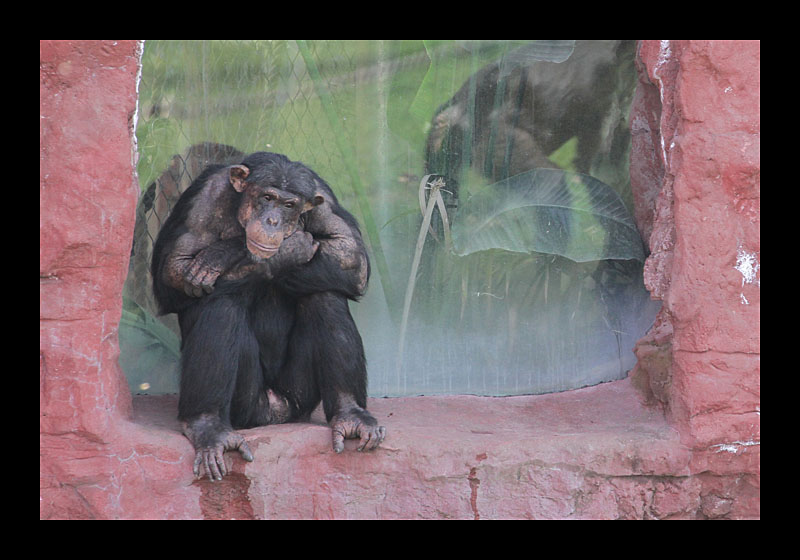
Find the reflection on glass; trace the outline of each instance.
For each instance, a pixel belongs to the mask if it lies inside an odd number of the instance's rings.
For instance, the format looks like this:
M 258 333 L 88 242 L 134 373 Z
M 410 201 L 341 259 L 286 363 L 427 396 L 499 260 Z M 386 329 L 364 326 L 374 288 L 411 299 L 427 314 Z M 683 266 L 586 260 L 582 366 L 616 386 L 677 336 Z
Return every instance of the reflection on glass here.
M 458 393 L 499 395 L 541 393 L 580 387 L 622 377 L 634 364 L 633 345 L 649 326 L 657 308 L 643 288 L 641 274 L 644 248 L 633 220 L 628 165 L 630 141 L 628 115 L 636 79 L 633 42 L 563 41 L 153 41 L 145 44 L 137 135 L 140 156 L 138 170 L 142 191 L 125 301 L 123 365 L 135 392 L 169 392 L 175 384 L 176 330 L 173 317 L 155 319 L 147 267 L 154 236 L 180 193 L 208 162 L 238 162 L 241 154 L 259 150 L 277 151 L 308 164 L 331 184 L 342 204 L 358 217 L 371 256 L 373 273 L 367 297 L 351 306 L 366 346 L 371 396 Z

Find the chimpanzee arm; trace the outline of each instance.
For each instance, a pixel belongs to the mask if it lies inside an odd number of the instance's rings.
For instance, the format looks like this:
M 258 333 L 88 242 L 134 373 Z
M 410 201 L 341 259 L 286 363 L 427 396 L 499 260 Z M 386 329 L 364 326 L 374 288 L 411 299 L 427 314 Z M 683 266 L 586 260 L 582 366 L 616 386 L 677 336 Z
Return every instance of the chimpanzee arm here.
M 210 245 L 215 241 L 214 237 L 197 235 L 189 231 L 185 231 L 176 237 L 174 241 L 163 249 L 165 255 L 163 264 L 160 271 L 161 275 L 161 280 L 169 286 L 182 292 L 184 291 L 184 277 L 195 257 L 201 249 Z M 163 228 L 160 236 L 164 235 L 166 228 Z
M 244 237 L 245 233 L 235 216 L 239 196 L 231 181 L 232 173 L 242 173 L 243 166 L 233 166 L 209 165 L 180 198 L 161 230 L 154 246 L 152 268 L 155 295 L 163 312 L 174 312 L 185 303 L 185 296 L 198 297 L 211 291 L 218 276 L 246 256 Z
M 235 281 L 247 277 L 258 277 L 264 280 L 272 280 L 281 275 L 286 274 L 311 260 L 314 256 L 319 247 L 319 243 L 315 241 L 312 235 L 301 230 L 297 230 L 283 241 L 277 253 L 268 259 L 257 259 L 247 256 L 235 263 L 219 277 L 220 280 L 229 281 Z
M 327 291 L 337 292 L 351 299 L 356 299 L 365 293 L 370 271 L 368 255 L 355 219 L 343 209 L 330 202 L 325 202 L 307 213 L 305 220 L 305 231 L 312 234 L 319 245 L 316 255 L 306 264 L 276 275 L 284 288 L 288 291 L 298 296 Z
M 198 297 L 212 292 L 215 283 L 219 276 L 247 258 L 244 236 L 220 240 L 201 250 L 190 262 L 183 272 L 183 283 L 182 288 L 185 293 L 194 297 Z

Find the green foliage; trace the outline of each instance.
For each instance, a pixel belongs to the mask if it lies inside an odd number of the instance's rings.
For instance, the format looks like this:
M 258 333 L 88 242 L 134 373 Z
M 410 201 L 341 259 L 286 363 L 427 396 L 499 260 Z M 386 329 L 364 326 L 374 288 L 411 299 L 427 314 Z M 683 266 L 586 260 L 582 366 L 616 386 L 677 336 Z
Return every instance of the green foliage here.
M 156 394 L 177 392 L 177 374 L 180 357 L 180 338 L 161 322 L 128 298 L 124 298 L 124 302 L 119 331 L 120 337 L 120 363 L 126 375 L 132 393 L 145 393 Z
M 473 195 L 465 202 L 453 225 L 453 237 L 456 254 L 465 255 L 484 250 L 499 249 L 521 253 L 540 253 L 563 256 L 577 262 L 598 261 L 608 259 L 644 261 L 643 247 L 636 226 L 621 199 L 614 190 L 600 181 L 587 175 L 551 169 L 534 169 L 486 187 Z

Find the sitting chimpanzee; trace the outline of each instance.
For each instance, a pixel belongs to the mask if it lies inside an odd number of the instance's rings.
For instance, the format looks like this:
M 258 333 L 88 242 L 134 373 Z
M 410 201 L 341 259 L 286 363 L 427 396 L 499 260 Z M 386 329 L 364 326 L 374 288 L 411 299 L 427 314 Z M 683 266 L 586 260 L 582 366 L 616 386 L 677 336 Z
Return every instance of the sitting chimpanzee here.
M 182 195 L 157 237 L 152 260 L 153 289 L 162 313 L 177 312 L 182 336 L 182 367 L 178 413 L 185 433 L 196 449 L 194 472 L 198 476 L 201 464 L 212 481 L 226 474 L 223 451 L 237 449 L 247 461 L 254 460 L 246 441 L 233 430 L 307 418 L 322 399 L 325 415 L 333 431 L 333 449 L 342 452 L 345 438 L 360 438 L 359 450 L 375 449 L 385 437 L 385 430 L 366 409 L 366 363 L 361 339 L 347 304 L 364 293 L 369 274 L 368 257 L 355 218 L 340 206 L 330 187 L 312 170 L 279 154 L 259 152 L 246 157 L 240 166 L 210 165 Z

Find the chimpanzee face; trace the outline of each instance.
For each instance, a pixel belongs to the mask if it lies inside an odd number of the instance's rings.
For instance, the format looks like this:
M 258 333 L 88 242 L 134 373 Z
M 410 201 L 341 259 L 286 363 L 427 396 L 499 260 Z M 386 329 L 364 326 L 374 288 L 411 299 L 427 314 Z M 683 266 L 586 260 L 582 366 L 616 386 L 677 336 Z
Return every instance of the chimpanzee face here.
M 297 228 L 301 214 L 313 208 L 313 201 L 307 201 L 294 193 L 273 187 L 264 188 L 256 184 L 250 184 L 246 189 L 238 213 L 238 220 L 245 229 L 246 233 L 246 245 L 251 254 L 262 259 L 268 259 L 276 253 L 284 239 L 292 234 Z
M 303 213 L 324 202 L 324 198 L 315 192 L 313 177 L 305 166 L 284 160 L 274 160 L 270 159 L 253 169 L 240 165 L 230 167 L 231 183 L 236 190 L 243 194 L 237 214 L 238 221 L 245 230 L 247 248 L 254 257 L 261 259 L 268 259 L 278 251 L 282 242 L 297 229 L 300 217 Z

